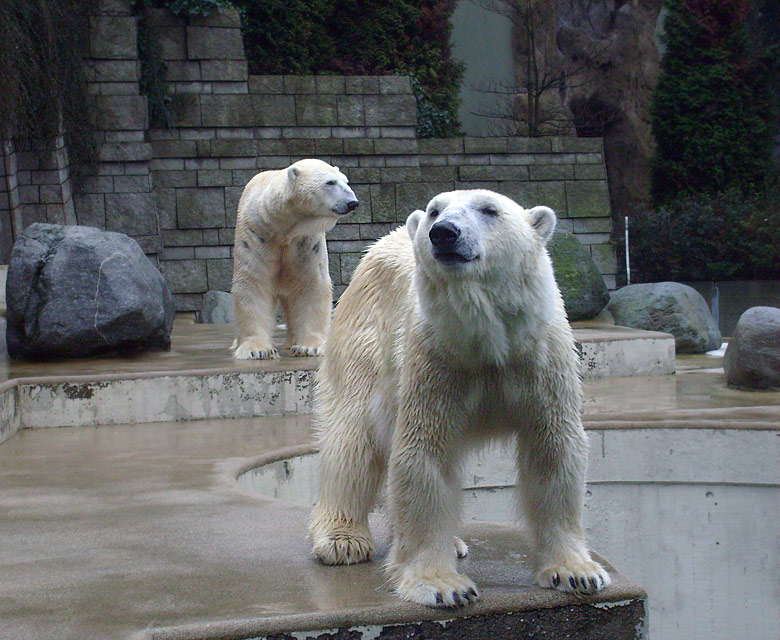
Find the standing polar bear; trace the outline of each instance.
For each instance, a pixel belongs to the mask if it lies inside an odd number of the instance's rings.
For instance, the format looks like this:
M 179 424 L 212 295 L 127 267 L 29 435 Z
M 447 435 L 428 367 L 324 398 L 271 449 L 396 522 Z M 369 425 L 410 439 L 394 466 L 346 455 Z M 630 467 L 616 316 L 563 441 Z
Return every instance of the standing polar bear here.
M 581 390 L 574 342 L 546 248 L 557 221 L 552 210 L 542 205 L 527 211 L 505 196 L 484 190 L 441 193 L 422 211 L 411 213 L 405 226 L 380 240 L 363 258 L 336 309 L 318 386 L 317 413 L 321 452 L 321 487 L 309 532 L 315 552 L 325 564 L 351 564 L 371 559 L 374 550 L 367 519 L 387 468 L 388 472 L 388 509 L 394 538 L 387 562 L 391 584 L 402 599 L 432 606 L 456 606 L 479 598 L 474 582 L 456 570 L 456 557 L 466 554 L 465 543 L 452 536 L 458 523 L 461 489 L 458 469 L 466 451 L 489 438 L 507 436 L 516 440 L 520 495 L 535 543 L 535 583 L 575 594 L 592 594 L 610 583 L 610 576 L 588 553 L 581 521 L 588 444 L 580 418 Z
M 338 168 L 316 159 L 304 159 L 285 169 L 261 172 L 248 182 L 239 201 L 235 235 L 232 289 L 237 337 L 234 355 L 236 359 L 266 359 L 279 357 L 272 343 L 272 332 L 276 325 L 277 302 L 281 304 L 287 325 L 287 347 L 294 356 L 321 355 L 329 328 L 332 300 L 332 286 L 329 274 L 325 233 L 335 225 L 339 217 L 352 211 L 359 203 L 345 176 Z

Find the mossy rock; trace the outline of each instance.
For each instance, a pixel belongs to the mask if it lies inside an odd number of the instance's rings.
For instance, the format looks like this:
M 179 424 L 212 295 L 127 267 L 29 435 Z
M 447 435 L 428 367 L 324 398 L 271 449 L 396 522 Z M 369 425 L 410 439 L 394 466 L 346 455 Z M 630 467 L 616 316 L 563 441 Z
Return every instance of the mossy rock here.
M 553 263 L 556 280 L 563 297 L 569 321 L 589 319 L 595 317 L 608 304 L 610 297 L 602 276 L 588 251 L 573 234 L 557 229 L 547 246 Z

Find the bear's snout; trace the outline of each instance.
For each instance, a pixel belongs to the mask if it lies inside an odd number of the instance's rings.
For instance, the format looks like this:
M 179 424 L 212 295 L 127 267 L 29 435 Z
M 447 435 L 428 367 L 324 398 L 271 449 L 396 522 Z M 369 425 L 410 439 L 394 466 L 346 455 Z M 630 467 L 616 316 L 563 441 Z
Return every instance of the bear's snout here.
M 334 212 L 340 215 L 346 214 L 352 211 L 360 205 L 359 200 L 353 199 L 348 201 L 340 203 L 333 207 Z
M 429 237 L 432 244 L 439 249 L 452 249 L 462 233 L 460 229 L 450 221 L 445 220 L 434 223 L 429 232 Z

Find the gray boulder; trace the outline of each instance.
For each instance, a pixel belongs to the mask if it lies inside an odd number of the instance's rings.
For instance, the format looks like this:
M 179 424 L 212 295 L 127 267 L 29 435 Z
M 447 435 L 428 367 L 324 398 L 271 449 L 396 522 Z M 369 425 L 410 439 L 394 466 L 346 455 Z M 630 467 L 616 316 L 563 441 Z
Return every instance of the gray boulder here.
M 123 234 L 107 232 L 88 227 L 36 223 L 26 228 L 13 247 L 7 281 L 7 347 L 11 357 L 40 359 L 85 356 L 118 350 L 169 349 L 174 312 L 173 300 L 167 283 L 134 240 Z
M 208 324 L 230 324 L 234 322 L 234 313 L 233 298 L 230 293 L 219 291 L 209 291 L 204 295 L 199 315 L 199 323 Z
M 700 353 L 718 349 L 721 345 L 721 335 L 704 298 L 695 290 L 689 286 L 673 282 L 661 282 L 626 286 L 613 293 L 608 308 L 618 325 L 647 330 L 658 331 L 672 334 L 675 338 L 676 352 L 681 353 Z
M 728 385 L 753 389 L 766 389 L 780 387 L 780 309 L 772 307 L 753 307 L 744 312 L 740 317 L 733 336 L 727 347 L 724 359 L 724 368 Z
M 587 250 L 574 235 L 562 230 L 556 230 L 547 247 L 552 260 L 556 279 L 562 294 L 567 314 L 570 321 L 590 319 L 596 316 L 609 302 L 609 294 L 601 273 Z

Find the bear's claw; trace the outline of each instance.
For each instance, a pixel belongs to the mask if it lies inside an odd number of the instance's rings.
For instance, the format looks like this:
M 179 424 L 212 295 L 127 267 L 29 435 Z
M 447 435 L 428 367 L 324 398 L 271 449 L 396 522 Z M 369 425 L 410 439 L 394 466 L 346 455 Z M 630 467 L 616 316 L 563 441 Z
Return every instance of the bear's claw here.
M 234 354 L 234 358 L 238 360 L 261 359 L 261 360 L 270 359 L 275 359 L 279 358 L 279 353 L 275 348 L 259 341 L 260 340 L 247 339 L 236 348 Z
M 358 533 L 341 533 L 317 536 L 313 542 L 313 551 L 325 565 L 347 565 L 370 561 L 374 552 L 374 547 L 370 535 L 365 535 Z
M 457 558 L 460 559 L 464 558 L 468 555 L 469 549 L 467 544 L 460 538 L 456 536 L 454 537 L 454 541 L 456 553 Z
M 474 584 L 467 576 L 448 569 L 437 569 L 417 572 L 410 570 L 404 571 L 394 587 L 399 597 L 405 600 L 433 607 L 457 607 L 464 606 L 479 599 L 479 594 Z
M 535 582 L 540 586 L 547 588 L 552 588 L 579 596 L 592 595 L 612 583 L 606 570 L 594 561 L 588 560 L 548 568 L 539 572 L 536 577 Z
M 319 346 L 294 345 L 290 347 L 290 355 L 300 357 L 315 356 L 319 356 L 323 355 L 324 351 L 324 346 Z

